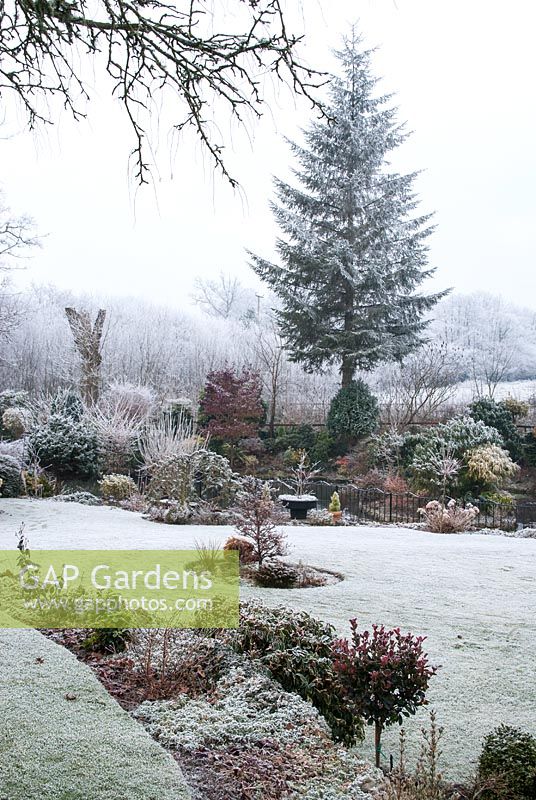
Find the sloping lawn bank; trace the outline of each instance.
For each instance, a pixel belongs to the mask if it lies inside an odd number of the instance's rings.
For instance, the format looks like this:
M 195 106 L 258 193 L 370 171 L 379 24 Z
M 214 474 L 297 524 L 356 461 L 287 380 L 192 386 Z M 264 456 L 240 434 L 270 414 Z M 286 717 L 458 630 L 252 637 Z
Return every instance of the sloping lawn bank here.
M 27 800 L 32 797 L 41 800 L 189 800 L 190 796 L 183 777 L 175 762 L 110 696 L 89 669 L 66 650 L 32 630 L 0 630 L 0 800 Z

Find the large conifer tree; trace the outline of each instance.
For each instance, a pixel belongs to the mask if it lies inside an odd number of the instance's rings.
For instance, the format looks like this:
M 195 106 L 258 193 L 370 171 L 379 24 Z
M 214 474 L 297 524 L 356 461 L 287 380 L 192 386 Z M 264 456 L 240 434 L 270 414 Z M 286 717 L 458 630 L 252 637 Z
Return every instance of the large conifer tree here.
M 427 238 L 431 232 L 430 215 L 416 215 L 417 199 L 412 187 L 417 173 L 401 175 L 389 170 L 388 154 L 405 140 L 406 134 L 396 120 L 396 110 L 389 106 L 390 96 L 374 97 L 376 80 L 370 73 L 370 51 L 362 50 L 359 38 L 353 34 L 338 53 L 343 75 L 332 79 L 327 119 L 313 123 L 305 133 L 305 147 L 289 143 L 300 167 L 293 171 L 300 183 L 299 189 L 275 179 L 278 202 L 271 206 L 284 236 L 276 242 L 281 264 L 275 264 L 252 254 L 254 270 L 280 298 L 279 323 L 291 357 L 310 371 L 335 363 L 340 365 L 343 386 L 349 385 L 357 369 L 370 369 L 381 361 L 401 358 L 421 342 L 424 312 L 433 306 L 442 294 L 418 294 L 417 288 L 434 270 L 427 268 Z

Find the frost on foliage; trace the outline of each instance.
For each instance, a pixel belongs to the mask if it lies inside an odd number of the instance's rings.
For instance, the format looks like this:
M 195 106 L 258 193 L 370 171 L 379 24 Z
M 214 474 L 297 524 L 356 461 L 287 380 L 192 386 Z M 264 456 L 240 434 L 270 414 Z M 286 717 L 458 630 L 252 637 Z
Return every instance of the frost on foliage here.
M 118 474 L 109 474 L 102 477 L 98 484 L 102 494 L 105 499 L 118 501 L 127 499 L 133 495 L 137 490 L 136 484 L 132 478 L 126 475 Z
M 102 452 L 101 447 L 96 430 L 84 416 L 79 419 L 67 413 L 52 413 L 47 421 L 34 427 L 29 434 L 29 445 L 31 450 L 37 457 L 44 468 L 51 468 L 59 474 L 76 475 L 83 477 L 90 477 L 98 474 Z
M 200 500 L 212 500 L 225 504 L 229 502 L 238 488 L 238 478 L 231 469 L 227 459 L 205 449 L 189 453 L 180 453 L 160 462 L 151 471 L 151 478 L 148 489 L 148 496 L 152 501 L 173 500 L 184 506 Z
M 468 452 L 483 446 L 493 445 L 499 448 L 502 444 L 502 438 L 496 429 L 485 425 L 482 421 L 476 421 L 468 416 L 457 416 L 447 422 L 430 429 L 421 435 L 419 443 L 416 445 L 410 467 L 415 476 L 422 482 L 427 482 L 440 486 L 442 482 L 442 476 L 438 474 L 438 464 L 447 453 L 450 459 L 464 461 Z
M 4 431 L 13 439 L 20 439 L 27 431 L 31 424 L 31 416 L 28 410 L 22 407 L 9 407 L 3 412 L 1 420 Z
M 289 343 L 291 359 L 302 363 L 308 372 L 335 363 L 342 364 L 343 377 L 350 381 L 357 368 L 369 369 L 382 360 L 395 360 L 418 346 L 424 326 L 423 314 L 437 302 L 441 294 L 427 295 L 416 290 L 434 270 L 428 268 L 427 239 L 431 232 L 430 215 L 419 215 L 414 186 L 416 174 L 397 174 L 388 167 L 391 154 L 406 138 L 387 96 L 378 96 L 370 67 L 370 52 L 360 49 L 361 42 L 353 35 L 338 54 L 342 76 L 332 78 L 326 119 L 312 124 L 305 133 L 305 146 L 291 145 L 298 167 L 299 189 L 276 180 L 278 202 L 273 211 L 284 236 L 276 242 L 281 265 L 253 255 L 253 268 L 282 301 L 282 309 L 276 312 L 284 339 Z
M 467 459 L 467 466 L 468 474 L 474 479 L 485 485 L 497 487 L 506 479 L 513 476 L 519 471 L 519 467 L 512 460 L 508 452 L 496 445 L 490 444 L 478 447 L 469 452 Z
M 101 499 L 88 491 L 75 491 L 70 493 L 56 495 L 50 499 L 55 502 L 61 502 L 76 503 L 88 506 L 98 506 L 102 505 Z
M 133 713 L 159 742 L 168 748 L 192 750 L 207 746 L 223 748 L 231 744 L 241 742 L 256 743 L 268 738 L 275 738 L 280 744 L 291 743 L 307 743 L 310 736 L 328 732 L 327 725 L 312 706 L 297 696 L 283 691 L 270 679 L 262 675 L 247 675 L 241 667 L 233 669 L 216 684 L 217 699 L 212 704 L 205 699 L 190 699 L 185 695 L 181 695 L 170 701 L 144 702 Z
M 382 772 L 368 762 L 360 760 L 352 749 L 345 749 L 339 748 L 336 754 L 336 758 L 326 763 L 324 774 L 307 781 L 305 785 L 290 795 L 289 800 L 368 800 L 376 796 L 376 790 L 382 785 L 384 777 Z
M 469 503 L 464 507 L 457 505 L 456 501 L 452 499 L 444 505 L 435 500 L 431 501 L 423 508 L 418 509 L 419 514 L 423 517 L 429 530 L 442 533 L 461 532 L 470 530 L 474 527 L 475 521 L 479 513 L 479 509 L 475 506 Z
M 118 413 L 125 418 L 134 421 L 142 421 L 148 418 L 156 403 L 156 396 L 151 387 L 124 382 L 112 381 L 99 400 L 99 407 L 104 412 L 114 415 Z

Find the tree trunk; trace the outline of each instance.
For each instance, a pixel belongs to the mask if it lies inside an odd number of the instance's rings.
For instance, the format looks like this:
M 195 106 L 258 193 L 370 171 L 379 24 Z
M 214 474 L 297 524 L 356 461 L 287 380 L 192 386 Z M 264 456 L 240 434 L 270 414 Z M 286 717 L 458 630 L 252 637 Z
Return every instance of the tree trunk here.
M 88 312 L 80 312 L 73 308 L 66 307 L 65 311 L 73 336 L 76 348 L 82 360 L 81 394 L 88 405 L 93 405 L 97 402 L 100 388 L 100 369 L 102 360 L 101 351 L 101 343 L 106 312 L 102 308 L 98 313 L 96 319 L 92 326 Z
M 356 370 L 356 359 L 348 356 L 343 356 L 341 370 L 341 374 L 342 378 L 341 385 L 342 388 L 347 388 L 351 383 L 353 381 Z
M 380 767 L 381 745 L 382 722 L 376 721 L 375 724 L 375 765 L 378 769 Z
M 268 434 L 271 439 L 275 438 L 275 427 L 276 405 L 276 395 L 274 390 L 271 400 L 270 407 L 268 429 Z

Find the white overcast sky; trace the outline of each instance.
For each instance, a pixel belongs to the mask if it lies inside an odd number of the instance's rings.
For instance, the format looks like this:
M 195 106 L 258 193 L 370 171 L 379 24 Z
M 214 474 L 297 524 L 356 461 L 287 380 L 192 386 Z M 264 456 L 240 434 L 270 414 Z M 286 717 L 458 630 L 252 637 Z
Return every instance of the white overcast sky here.
M 417 183 L 424 211 L 435 210 L 437 229 L 431 240 L 431 264 L 438 268 L 433 284 L 463 292 L 487 290 L 536 309 L 536 189 L 536 119 L 534 83 L 536 75 L 536 4 L 529 0 L 308 0 L 291 0 L 292 23 L 306 34 L 306 58 L 313 67 L 332 69 L 331 49 L 356 19 L 367 45 L 379 47 L 372 60 L 383 91 L 395 92 L 401 118 L 414 133 L 398 154 L 395 165 L 402 170 L 424 169 Z M 309 108 L 281 89 L 260 124 L 251 123 L 249 139 L 222 124 L 228 147 L 228 159 L 242 189 L 235 193 L 213 172 L 211 163 L 191 139 L 182 140 L 172 161 L 167 152 L 165 135 L 161 137 L 155 186 L 138 190 L 128 175 L 128 153 L 133 141 L 121 108 L 107 96 L 106 84 L 97 82 L 86 122 L 75 124 L 65 114 L 54 128 L 36 135 L 23 133 L 0 141 L 1 182 L 13 210 L 31 214 L 46 237 L 42 250 L 33 258 L 24 280 L 51 283 L 75 290 L 135 295 L 183 307 L 194 276 L 229 271 L 255 285 L 247 266 L 246 247 L 272 257 L 275 231 L 268 205 L 273 174 L 286 177 L 291 158 L 282 137 L 296 138 L 310 116 Z

